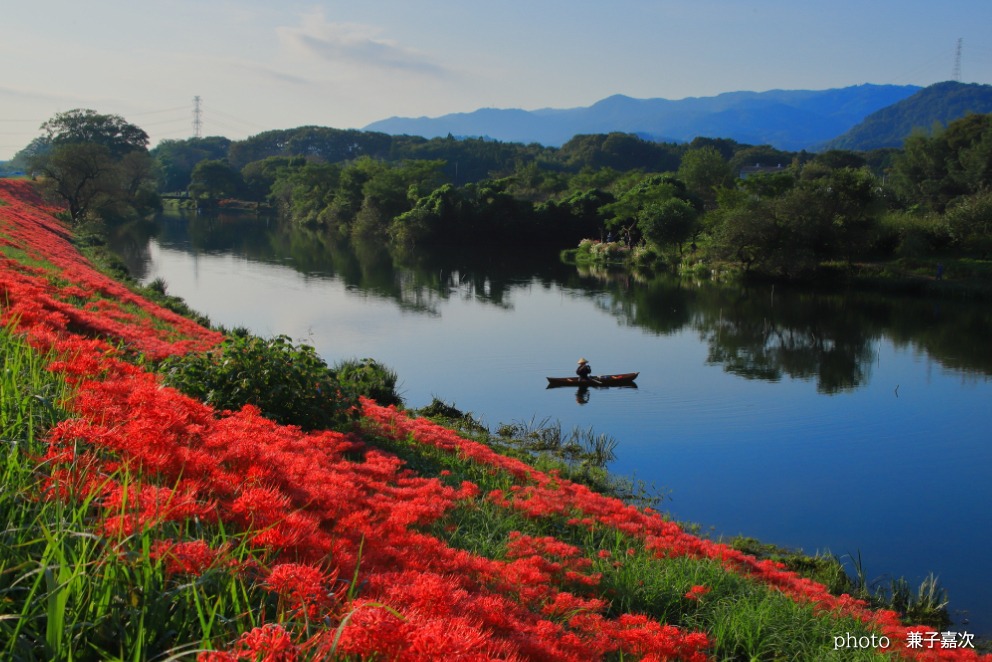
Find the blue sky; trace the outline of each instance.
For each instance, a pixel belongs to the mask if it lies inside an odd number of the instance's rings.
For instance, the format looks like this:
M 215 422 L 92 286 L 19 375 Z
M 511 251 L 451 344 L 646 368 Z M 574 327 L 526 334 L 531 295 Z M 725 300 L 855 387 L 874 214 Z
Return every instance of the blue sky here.
M 38 3 L 12 2 L 0 12 L 0 159 L 9 158 L 38 134 L 38 126 L 55 113 L 80 107 L 120 115 L 147 130 L 153 141 L 191 137 L 194 95 L 202 97 L 202 134 L 242 138 L 265 130 L 313 124 L 352 129 L 389 116 L 433 116 L 485 107 L 556 108 L 586 106 L 612 94 L 677 99 L 740 90 L 823 89 L 868 83 L 925 85 L 953 78 L 957 41 L 962 38 L 961 81 L 992 84 L 992 49 L 986 36 L 992 24 L 992 3 L 985 0 L 830 0 L 679 0 L 502 0 L 496 3 L 473 0 L 351 0 L 49 0 Z

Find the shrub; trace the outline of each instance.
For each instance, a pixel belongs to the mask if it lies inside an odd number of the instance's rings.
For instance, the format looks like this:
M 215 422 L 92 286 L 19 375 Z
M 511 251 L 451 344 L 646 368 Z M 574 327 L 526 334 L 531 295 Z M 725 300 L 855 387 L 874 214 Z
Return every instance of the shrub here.
M 892 250 L 898 257 L 910 258 L 927 255 L 945 248 L 950 240 L 947 226 L 939 216 L 902 212 L 891 212 L 882 218 L 875 241 L 876 247 L 884 251 Z
M 307 430 L 332 428 L 344 424 L 348 420 L 357 396 L 342 388 L 336 375 L 311 346 L 294 344 L 287 336 L 281 335 L 268 339 L 247 335 L 231 335 L 215 350 L 169 358 L 160 366 L 167 383 L 219 410 L 236 410 L 247 404 L 257 406 L 264 415 L 279 423 L 297 425 Z
M 384 406 L 393 405 L 402 406 L 402 399 L 395 390 L 398 377 L 395 372 L 370 358 L 341 361 L 334 366 L 334 371 L 342 388 L 356 395 L 362 395 L 372 399 Z

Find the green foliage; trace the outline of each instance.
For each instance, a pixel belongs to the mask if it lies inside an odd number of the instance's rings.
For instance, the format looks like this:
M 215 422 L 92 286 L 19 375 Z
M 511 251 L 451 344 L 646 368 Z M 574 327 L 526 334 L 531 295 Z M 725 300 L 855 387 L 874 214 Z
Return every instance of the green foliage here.
M 157 165 L 160 191 L 175 192 L 186 190 L 190 183 L 193 170 L 198 163 L 205 160 L 224 160 L 232 143 L 229 139 L 221 137 L 208 137 L 206 138 L 193 138 L 182 140 L 163 140 L 149 152 Z
M 31 349 L 24 340 L 16 335 L 8 327 L 0 326 L 0 356 L 4 356 L 0 376 L 0 437 L 3 441 L 0 453 L 9 462 L 15 462 L 43 452 L 43 433 L 52 425 L 63 418 L 62 402 L 67 393 L 65 382 L 60 375 L 46 370 L 47 360 Z
M 860 260 L 929 255 L 938 250 L 983 255 L 990 249 L 985 195 L 992 186 L 992 115 L 954 115 L 975 86 L 943 84 L 927 89 L 928 94 L 945 94 L 952 123 L 929 134 L 921 130 L 906 141 L 905 149 L 883 148 L 861 153 L 839 144 L 818 154 L 785 152 L 766 145 L 753 146 L 718 137 L 698 137 L 688 145 L 653 142 L 632 134 L 578 135 L 558 149 L 480 139 L 425 138 L 313 127 L 268 132 L 225 146 L 217 139 L 164 143 L 155 153 L 164 176 L 173 182 L 192 172 L 191 160 L 228 161 L 241 171 L 237 182 L 214 176 L 194 185 L 194 190 L 212 190 L 214 195 L 240 194 L 259 201 L 266 196 L 298 223 L 330 230 L 334 239 L 349 238 L 406 249 L 428 245 L 553 245 L 560 250 L 589 238 L 605 239 L 609 229 L 647 262 L 671 258 L 692 240 L 694 270 L 731 261 L 748 270 L 784 278 L 815 274 L 823 261 L 845 261 L 850 269 Z M 617 250 L 587 244 L 575 251 L 580 260 L 598 258 L 635 262 Z M 923 222 L 903 222 L 918 208 L 940 215 Z M 776 172 L 737 178 L 743 167 L 776 168 Z M 72 205 L 74 219 L 87 213 Z M 100 205 L 101 213 L 111 213 L 112 205 Z
M 877 180 L 867 168 L 852 169 L 845 167 L 833 169 L 814 163 L 805 165 L 800 180 L 790 187 L 787 180 L 778 182 L 759 179 L 756 188 L 744 189 L 751 195 L 724 193 L 719 197 L 720 207 L 709 216 L 706 223 L 713 237 L 713 255 L 737 261 L 747 270 L 754 268 L 776 275 L 793 276 L 810 272 L 825 260 L 841 258 L 849 261 L 865 254 L 872 247 L 884 206 Z
M 43 175 L 43 184 L 49 193 L 66 204 L 71 222 L 78 223 L 93 215 L 109 218 L 135 217 L 158 205 L 158 200 L 154 190 L 153 165 L 146 149 L 148 137 L 143 130 L 115 115 L 102 115 L 90 110 L 77 109 L 58 114 L 42 125 L 49 148 L 37 151 L 30 164 L 32 170 Z
M 671 245 L 676 246 L 681 254 L 683 244 L 689 240 L 695 232 L 698 215 L 697 211 L 692 204 L 682 199 L 676 198 L 671 198 L 660 203 L 656 202 L 650 204 L 641 210 L 638 216 L 637 226 L 646 240 L 662 250 Z
M 356 394 L 368 397 L 383 405 L 390 405 L 403 406 L 403 401 L 396 391 L 398 377 L 395 372 L 371 358 L 364 358 L 341 361 L 334 366 L 333 371 L 340 384 L 346 389 Z
M 341 177 L 341 169 L 338 165 L 302 162 L 291 160 L 285 167 L 277 169 L 269 187 L 271 200 L 296 223 L 307 226 L 318 224 L 327 212 L 338 194 Z M 245 170 L 250 172 L 251 166 L 268 161 L 247 165 Z
M 893 165 L 893 187 L 905 203 L 922 205 L 941 213 L 954 198 L 974 194 L 992 187 L 992 115 L 970 115 L 951 124 L 931 137 L 919 132 L 906 139 L 903 153 L 895 159 Z
M 577 135 L 563 145 L 559 151 L 559 156 L 565 165 L 576 170 L 584 168 L 600 169 L 607 168 L 626 171 L 635 169 L 654 172 L 672 171 L 678 168 L 680 157 L 685 148 L 672 143 L 656 143 L 642 139 L 632 134 L 614 132 L 609 134 Z
M 292 168 L 300 168 L 306 165 L 307 161 L 304 157 L 278 157 L 267 157 L 269 158 L 247 164 L 241 170 L 241 176 L 244 182 L 244 195 L 252 200 L 260 202 L 266 200 L 273 193 L 272 189 L 281 171 Z
M 72 144 L 95 144 L 105 147 L 113 158 L 119 158 L 132 151 L 145 151 L 149 140 L 147 133 L 139 127 L 129 123 L 120 116 L 101 114 L 89 109 L 75 109 L 69 111 L 58 113 L 40 126 L 49 141 L 55 147 Z
M 335 129 L 327 127 L 306 126 L 292 129 L 265 131 L 242 141 L 232 143 L 226 156 L 233 167 L 240 169 L 252 162 L 275 156 L 305 156 L 310 159 L 330 163 L 340 163 L 366 156 L 383 159 L 390 155 L 394 140 L 391 136 L 382 133 Z
M 743 167 L 748 166 L 779 167 L 789 166 L 797 157 L 794 153 L 779 150 L 768 145 L 752 146 L 738 145 L 732 151 L 730 156 L 725 156 L 728 160 L 731 172 L 736 174 L 740 172 Z M 723 150 L 720 155 L 724 155 Z
M 161 367 L 166 383 L 220 410 L 236 410 L 248 404 L 258 407 L 264 415 L 280 423 L 296 425 L 308 430 L 332 428 L 344 424 L 350 417 L 356 395 L 342 388 L 337 376 L 310 345 L 295 345 L 287 336 L 281 335 L 266 339 L 248 335 L 229 335 L 219 348 L 208 352 L 172 357 L 163 362 Z
M 945 216 L 946 228 L 951 239 L 965 254 L 988 255 L 992 250 L 992 190 L 984 190 L 978 193 L 956 199 L 948 208 Z
M 885 252 L 900 258 L 916 258 L 932 254 L 945 248 L 950 240 L 949 230 L 942 217 L 935 214 L 925 214 L 900 211 L 892 211 L 883 215 L 880 220 L 877 241 Z
M 188 189 L 191 196 L 213 199 L 229 198 L 237 196 L 245 186 L 240 172 L 232 167 L 224 160 L 205 160 L 200 162 L 193 168 Z
M 677 172 L 678 178 L 684 182 L 690 192 L 702 200 L 708 206 L 712 206 L 716 199 L 717 190 L 733 185 L 734 175 L 724 155 L 714 146 L 705 146 L 691 149 L 684 154 Z

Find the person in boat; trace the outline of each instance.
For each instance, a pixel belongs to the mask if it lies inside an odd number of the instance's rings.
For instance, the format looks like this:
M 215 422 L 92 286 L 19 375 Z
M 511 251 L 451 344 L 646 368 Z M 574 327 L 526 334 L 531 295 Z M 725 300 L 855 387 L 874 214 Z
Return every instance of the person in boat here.
M 590 382 L 591 366 L 585 358 L 581 358 L 578 362 L 578 366 L 575 373 L 578 375 L 580 382 Z

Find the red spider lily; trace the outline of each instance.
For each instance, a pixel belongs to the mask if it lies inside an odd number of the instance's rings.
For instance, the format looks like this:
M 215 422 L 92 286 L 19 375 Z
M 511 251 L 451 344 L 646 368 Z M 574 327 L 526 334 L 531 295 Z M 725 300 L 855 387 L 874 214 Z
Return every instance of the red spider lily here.
M 208 543 L 202 540 L 179 541 L 169 540 L 157 540 L 153 542 L 150 554 L 151 558 L 160 560 L 164 562 L 167 575 L 185 575 L 200 576 L 209 569 L 223 563 L 227 553 L 227 548 L 217 549 L 211 548 Z
M 312 565 L 295 563 L 282 563 L 272 567 L 265 581 L 266 586 L 272 591 L 278 594 L 284 610 L 304 614 L 311 619 L 326 615 L 333 605 L 337 605 L 345 587 L 338 585 L 336 569 L 329 574 Z
M 295 644 L 291 635 L 279 624 L 267 624 L 255 628 L 244 634 L 228 652 L 201 653 L 198 657 L 199 662 L 255 662 L 259 660 L 266 662 L 295 662 L 303 657 L 301 649 Z
M 684 596 L 688 600 L 698 601 L 702 596 L 710 592 L 710 588 L 703 585 L 693 585 L 690 589 Z

